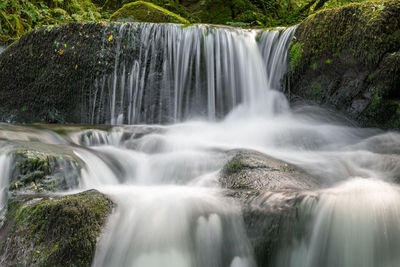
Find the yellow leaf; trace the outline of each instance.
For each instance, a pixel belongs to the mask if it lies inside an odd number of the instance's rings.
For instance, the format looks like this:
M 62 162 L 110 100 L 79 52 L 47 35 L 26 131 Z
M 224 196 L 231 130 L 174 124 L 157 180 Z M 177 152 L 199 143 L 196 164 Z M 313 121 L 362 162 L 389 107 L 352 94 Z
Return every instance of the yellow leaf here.
M 111 34 L 108 38 L 108 41 L 111 41 L 113 37 Z

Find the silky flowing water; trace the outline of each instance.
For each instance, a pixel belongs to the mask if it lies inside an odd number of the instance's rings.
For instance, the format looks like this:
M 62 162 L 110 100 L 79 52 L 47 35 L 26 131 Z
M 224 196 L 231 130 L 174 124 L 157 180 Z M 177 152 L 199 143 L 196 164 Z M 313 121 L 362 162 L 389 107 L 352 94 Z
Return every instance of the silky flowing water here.
M 335 114 L 317 107 L 306 106 L 290 108 L 287 99 L 279 90 L 282 77 L 287 68 L 287 50 L 295 28 L 269 31 L 244 30 L 212 27 L 201 25 L 185 28 L 175 25 L 138 24 L 120 24 L 118 30 L 120 37 L 129 36 L 118 43 L 113 73 L 98 78 L 95 82 L 92 95 L 87 104 L 90 111 L 82 121 L 95 124 L 108 123 L 115 125 L 109 130 L 90 129 L 59 135 L 54 132 L 27 128 L 2 132 L 1 151 L 0 208 L 3 212 L 7 197 L 8 177 L 12 168 L 12 152 L 17 143 L 40 143 L 44 146 L 68 147 L 81 160 L 79 185 L 73 191 L 94 188 L 111 196 L 117 205 L 106 225 L 97 248 L 93 266 L 187 267 L 191 266 L 240 267 L 257 266 L 246 232 L 239 202 L 228 197 L 218 183 L 218 174 L 228 159 L 227 151 L 237 148 L 253 149 L 301 167 L 321 183 L 321 189 L 310 193 L 299 206 L 299 222 L 304 224 L 304 230 L 280 248 L 275 262 L 270 266 L 344 266 L 400 266 L 400 260 L 397 252 L 400 248 L 400 194 L 397 184 L 400 172 L 400 135 L 395 132 L 384 132 L 378 129 L 364 129 L 353 127 Z M 126 50 L 135 52 L 131 58 L 126 57 Z

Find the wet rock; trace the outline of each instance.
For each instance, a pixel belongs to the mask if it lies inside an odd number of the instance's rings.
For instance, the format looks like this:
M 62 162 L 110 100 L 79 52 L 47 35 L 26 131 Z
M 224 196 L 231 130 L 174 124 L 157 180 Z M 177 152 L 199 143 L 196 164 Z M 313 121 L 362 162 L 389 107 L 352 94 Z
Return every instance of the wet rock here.
M 0 265 L 7 266 L 90 266 L 94 256 L 97 240 L 107 217 L 112 211 L 113 203 L 108 197 L 95 190 L 91 190 L 77 194 L 64 196 L 52 196 L 36 195 L 20 197 L 9 204 L 6 223 L 0 230 L 1 249 Z
M 398 95 L 400 90 L 400 4 L 398 0 L 379 0 L 377 1 L 367 1 L 335 9 L 321 11 L 307 18 L 297 27 L 290 49 L 290 70 L 285 79 L 284 89 L 293 101 L 300 101 L 313 102 L 340 111 L 364 126 L 375 126 L 389 128 L 399 128 L 400 124 Z
M 302 227 L 299 220 L 298 207 L 304 197 L 319 187 L 318 181 L 314 178 L 292 165 L 256 151 L 248 150 L 234 150 L 229 152 L 231 158 L 224 167 L 220 174 L 219 180 L 222 186 L 229 189 L 228 195 L 239 200 L 242 207 L 243 216 L 248 236 L 252 244 L 254 250 L 254 254 L 257 262 L 257 266 L 263 267 L 271 266 L 280 247 L 284 244 L 291 241 L 293 234 L 298 232 L 297 228 Z
M 307 190 L 316 188 L 318 184 L 317 181 L 304 172 L 292 165 L 268 156 L 259 152 L 250 150 L 234 150 L 229 152 L 232 156 L 232 157 L 224 167 L 221 172 L 219 180 L 223 187 L 235 190 L 279 191 L 290 191 Z
M 31 150 L 19 151 L 14 153 L 14 168 L 10 180 L 9 190 L 14 194 L 18 192 L 41 192 L 48 191 L 52 192 L 59 191 L 63 191 L 78 187 L 81 167 L 77 159 L 68 155 L 52 154 L 43 153 L 39 151 Z

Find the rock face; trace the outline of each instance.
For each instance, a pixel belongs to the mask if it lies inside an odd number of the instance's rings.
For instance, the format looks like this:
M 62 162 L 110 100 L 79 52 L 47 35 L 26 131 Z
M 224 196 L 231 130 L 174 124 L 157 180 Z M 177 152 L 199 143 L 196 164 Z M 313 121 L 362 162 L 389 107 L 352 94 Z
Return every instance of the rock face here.
M 37 195 L 20 197 L 9 203 L 6 223 L 0 231 L 1 249 L 0 265 L 7 266 L 90 266 L 94 256 L 97 240 L 107 217 L 111 212 L 113 204 L 109 198 L 95 190 L 91 190 L 82 193 L 66 196 L 56 196 L 52 197 Z
M 396 0 L 375 0 L 347 6 L 337 9 L 325 10 L 309 17 L 298 26 L 290 50 L 290 70 L 286 77 L 284 88 L 285 92 L 295 100 L 300 98 L 340 110 L 365 126 L 375 126 L 391 128 L 400 128 L 399 105 L 398 99 L 400 92 L 400 2 Z
M 303 198 L 307 195 L 311 194 L 311 190 L 318 189 L 318 181 L 292 165 L 265 155 L 256 151 L 246 150 L 234 150 L 229 152 L 231 158 L 221 171 L 219 181 L 223 187 L 230 189 L 228 195 L 237 198 L 241 203 L 244 220 L 248 236 L 254 249 L 257 266 L 264 267 L 271 266 L 280 247 L 290 241 L 297 228 L 301 226 L 298 217 L 298 207 Z
M 189 21 L 174 13 L 151 3 L 146 2 L 142 1 L 137 1 L 125 5 L 115 12 L 111 17 L 111 21 L 125 21 L 142 22 L 165 23 L 180 23 L 185 24 L 189 23 Z

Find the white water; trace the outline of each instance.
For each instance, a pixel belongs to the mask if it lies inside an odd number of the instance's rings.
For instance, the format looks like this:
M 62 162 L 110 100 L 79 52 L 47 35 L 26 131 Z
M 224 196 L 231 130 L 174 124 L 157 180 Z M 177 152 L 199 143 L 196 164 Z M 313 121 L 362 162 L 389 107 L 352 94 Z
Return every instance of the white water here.
M 215 120 L 224 116 L 239 104 L 245 104 L 247 110 L 268 115 L 288 109 L 285 98 L 277 92 L 265 90 L 267 88 L 279 88 L 279 82 L 286 68 L 286 53 L 294 28 L 284 31 L 280 37 L 278 31 L 266 32 L 262 33 L 254 30 L 242 30 L 230 28 L 218 28 L 201 25 L 184 28 L 178 25 L 152 24 L 118 24 L 115 49 L 114 71 L 97 79 L 91 97 L 88 102 L 88 117 L 86 122 L 119 124 L 176 122 L 197 117 Z M 255 37 L 261 33 L 262 57 Z M 264 63 L 264 59 L 269 62 L 267 67 Z M 122 52 L 129 49 L 128 55 Z M 263 109 L 257 106 L 263 104 Z M 280 98 L 279 102 L 274 100 Z
M 6 147 L 2 147 L 0 151 L 0 228 L 4 222 L 7 205 L 8 196 L 7 195 L 9 183 L 9 176 L 11 175 L 12 167 L 12 156 L 8 155 L 8 151 Z
M 400 134 L 371 129 L 361 129 L 347 126 L 327 111 L 313 107 L 290 109 L 284 95 L 277 90 L 286 67 L 287 48 L 294 29 L 261 33 L 254 31 L 231 29 L 217 29 L 200 26 L 183 29 L 175 25 L 128 24 L 116 27 L 120 36 L 134 36 L 126 43 L 117 41 L 114 73 L 97 80 L 89 106 L 88 123 L 142 123 L 177 122 L 168 126 L 115 126 L 111 131 L 91 130 L 71 134 L 72 148 L 85 164 L 80 183 L 80 189 L 96 188 L 110 195 L 117 204 L 115 212 L 110 218 L 96 252 L 94 266 L 213 266 L 244 267 L 255 266 L 252 249 L 246 236 L 239 204 L 225 197 L 217 182 L 218 172 L 227 159 L 226 151 L 235 148 L 254 149 L 298 165 L 317 177 L 323 186 L 334 186 L 316 193 L 321 200 L 305 199 L 302 208 L 312 218 L 302 240 L 297 240 L 283 248 L 277 266 L 398 266 L 399 261 L 392 251 L 399 250 L 400 236 L 387 234 L 398 230 L 394 222 L 400 222 L 397 205 L 398 189 L 389 183 L 398 180 L 400 169 L 398 153 L 400 149 Z M 125 57 L 122 48 L 129 49 L 129 41 L 135 44 L 134 60 Z M 34 137 L 41 142 L 49 142 L 46 138 Z M 348 182 L 349 177 L 362 177 Z M 262 34 L 258 44 L 256 34 Z M 334 187 L 340 180 L 345 182 Z M 357 237 L 348 239 L 354 233 Z
M 277 266 L 306 267 L 317 267 L 321 266 L 332 267 L 340 266 L 345 267 L 361 266 L 368 267 L 392 267 L 399 266 L 400 260 L 399 250 L 400 246 L 400 188 L 376 179 L 352 178 L 334 187 L 320 192 L 320 198 L 317 202 L 314 197 L 306 198 L 301 205 L 305 214 L 311 213 L 313 217 L 312 227 L 303 238 L 294 240 L 291 248 L 279 258 Z

